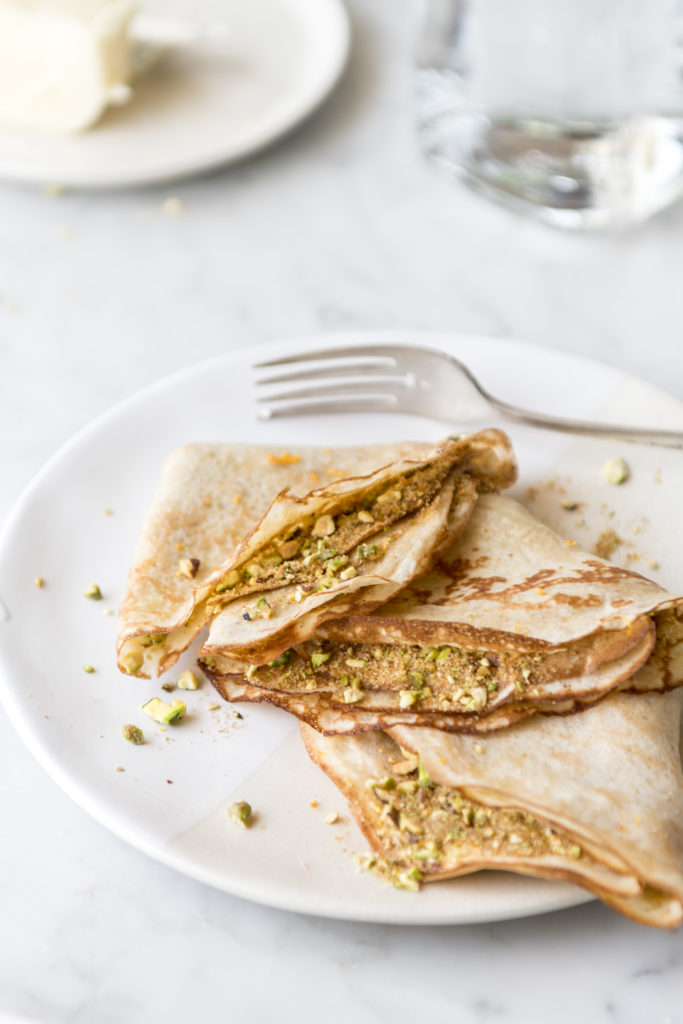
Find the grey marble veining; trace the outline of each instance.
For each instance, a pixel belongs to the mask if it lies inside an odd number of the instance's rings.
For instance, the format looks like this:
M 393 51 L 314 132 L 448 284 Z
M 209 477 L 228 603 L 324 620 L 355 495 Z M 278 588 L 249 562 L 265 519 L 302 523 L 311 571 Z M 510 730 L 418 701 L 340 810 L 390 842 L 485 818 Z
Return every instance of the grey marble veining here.
M 48 198 L 35 189 L 0 184 L 0 521 L 30 478 L 61 442 L 111 404 L 164 374 L 230 348 L 285 335 L 353 327 L 426 328 L 490 333 L 602 358 L 683 396 L 683 290 L 680 286 L 683 206 L 671 209 L 637 231 L 612 236 L 569 237 L 517 219 L 441 179 L 416 153 L 410 118 L 411 7 L 386 0 L 352 0 L 356 47 L 348 74 L 332 100 L 292 137 L 244 165 L 169 188 Z M 594 1024 L 679 1024 L 683 1019 L 683 933 L 662 934 L 631 924 L 598 904 L 527 920 L 464 928 L 391 928 L 317 920 L 250 905 L 175 874 L 122 843 L 78 809 L 37 766 L 4 717 L 0 717 L 0 862 L 3 882 L 0 921 L 0 1019 L 77 1024 L 201 1021 L 271 1022 L 289 1013 L 301 1022 L 445 1021 L 472 1024 L 585 1021 Z M 167 195 L 179 195 L 187 209 L 183 217 L 165 217 L 160 206 Z

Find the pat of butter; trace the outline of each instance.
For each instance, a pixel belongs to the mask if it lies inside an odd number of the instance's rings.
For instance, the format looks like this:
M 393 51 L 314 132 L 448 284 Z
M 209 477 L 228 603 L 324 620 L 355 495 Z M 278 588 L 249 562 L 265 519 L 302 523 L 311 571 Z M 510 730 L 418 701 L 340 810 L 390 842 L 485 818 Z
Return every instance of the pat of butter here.
M 95 123 L 110 103 L 125 101 L 130 93 L 129 82 L 131 71 L 129 24 L 137 6 L 133 0 L 0 0 L 0 122 L 47 132 L 65 133 L 85 130 Z

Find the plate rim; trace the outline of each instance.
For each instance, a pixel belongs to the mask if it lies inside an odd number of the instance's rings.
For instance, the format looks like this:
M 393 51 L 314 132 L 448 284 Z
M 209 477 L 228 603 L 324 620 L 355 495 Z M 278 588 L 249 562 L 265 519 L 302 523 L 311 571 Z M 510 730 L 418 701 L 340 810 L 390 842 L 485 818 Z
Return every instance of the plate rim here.
M 267 121 L 264 130 L 235 151 L 226 146 L 223 152 L 216 151 L 213 156 L 178 158 L 172 169 L 160 165 L 128 173 L 123 169 L 112 175 L 105 166 L 99 174 L 72 172 L 59 174 L 59 186 L 87 191 L 122 190 L 180 181 L 217 171 L 222 168 L 238 164 L 262 152 L 288 135 L 310 118 L 320 107 L 339 83 L 347 67 L 351 50 L 353 33 L 350 15 L 344 0 L 314 0 L 320 9 L 327 4 L 325 16 L 334 27 L 329 37 L 336 45 L 334 60 L 329 63 L 325 74 L 319 76 L 310 92 L 296 109 L 288 111 L 274 123 Z M 43 172 L 32 164 L 10 159 L 0 153 L 0 180 L 24 185 L 43 185 L 55 179 L 47 167 Z M 11 126 L 1 125 L 0 131 L 11 133 Z M 304 10 L 306 5 L 298 2 L 299 9 Z
M 188 854 L 175 851 L 122 821 L 74 778 L 51 753 L 42 747 L 39 736 L 33 733 L 4 656 L 2 637 L 0 633 L 0 700 L 11 723 L 28 749 L 45 771 L 80 808 L 120 839 L 155 860 L 191 878 L 231 895 L 277 909 L 335 919 L 379 924 L 421 926 L 442 925 L 455 926 L 515 919 L 577 906 L 595 900 L 593 895 L 575 886 L 569 893 L 554 888 L 528 894 L 525 907 L 503 907 L 492 915 L 489 907 L 480 914 L 474 912 L 454 914 L 452 910 L 442 917 L 434 915 L 434 907 L 421 914 L 418 907 L 410 916 L 345 911 L 344 906 L 320 906 L 320 895 L 313 894 L 311 900 L 253 892 L 253 887 L 226 880 L 194 861 Z M 213 366 L 242 360 L 247 352 L 254 362 L 290 346 L 338 347 L 342 344 L 352 348 L 367 344 L 420 343 L 442 349 L 447 342 L 484 342 L 534 352 L 541 351 L 561 361 L 570 361 L 583 367 L 598 366 L 619 376 L 620 381 L 630 381 L 649 388 L 683 405 L 678 397 L 650 382 L 600 360 L 507 337 L 467 332 L 435 332 L 417 329 L 320 332 L 315 334 L 289 336 L 249 346 L 241 346 L 187 365 L 161 377 L 111 405 L 81 427 L 55 451 L 20 492 L 0 529 L 0 550 L 4 549 L 21 520 L 23 507 L 40 489 L 43 480 L 62 459 L 98 428 L 125 415 L 128 408 L 192 373 L 209 371 Z

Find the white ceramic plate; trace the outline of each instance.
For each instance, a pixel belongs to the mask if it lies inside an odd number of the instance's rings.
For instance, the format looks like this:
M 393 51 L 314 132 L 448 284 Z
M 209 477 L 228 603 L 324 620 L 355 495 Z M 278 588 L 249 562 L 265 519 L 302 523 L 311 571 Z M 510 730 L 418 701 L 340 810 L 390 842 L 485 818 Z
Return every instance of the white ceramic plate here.
M 136 82 L 132 100 L 125 106 L 110 109 L 92 130 L 76 136 L 49 136 L 0 126 L 0 177 L 38 183 L 49 182 L 78 187 L 110 187 L 140 185 L 190 175 L 243 158 L 283 135 L 314 110 L 337 82 L 347 59 L 350 35 L 348 18 L 342 0 L 224 0 L 219 3 L 177 1 L 171 8 L 174 17 L 198 23 L 222 20 L 227 26 L 224 41 L 171 52 Z M 162 14 L 169 6 L 155 2 Z M 154 10 L 153 0 L 144 7 Z
M 80 805 L 121 837 L 163 862 L 220 889 L 273 906 L 334 917 L 394 923 L 463 923 L 526 915 L 581 903 L 590 897 L 572 886 L 488 872 L 427 888 L 418 895 L 396 891 L 357 869 L 351 853 L 367 848 L 335 788 L 305 756 L 294 720 L 274 708 L 244 705 L 240 721 L 227 704 L 211 711 L 215 697 L 208 684 L 186 695 L 189 714 L 179 726 L 163 731 L 138 711 L 143 701 L 160 692 L 158 682 L 123 677 L 114 666 L 116 618 L 102 613 L 118 606 L 138 532 L 166 453 L 189 440 L 264 442 L 277 450 L 314 439 L 324 445 L 410 438 L 435 440 L 452 428 L 441 423 L 392 414 L 316 417 L 262 423 L 253 416 L 250 366 L 256 359 L 307 346 L 403 341 L 440 346 L 466 361 L 493 392 L 526 406 L 586 417 L 601 417 L 683 428 L 683 405 L 613 369 L 570 356 L 503 340 L 390 332 L 301 339 L 228 354 L 163 380 L 99 418 L 56 454 L 18 502 L 0 539 L 0 600 L 8 613 L 0 623 L 0 695 L 17 729 L 46 770 Z M 638 556 L 635 565 L 661 561 L 662 570 L 645 570 L 679 592 L 683 571 L 680 547 L 669 544 L 683 499 L 680 453 L 634 447 L 625 452 L 634 475 L 627 487 L 610 487 L 599 476 L 603 460 L 619 451 L 613 444 L 570 439 L 514 426 L 510 429 L 521 463 L 520 497 L 530 485 L 541 485 L 532 505 L 545 519 L 587 547 L 607 525 L 627 539 L 617 556 Z M 229 822 L 226 807 L 234 799 L 247 799 L 259 813 L 257 826 L 245 833 Z M 141 725 L 150 741 L 138 748 L 122 740 L 119 727 L 129 721 Z M 563 486 L 567 496 L 583 500 L 582 527 L 561 505 Z M 81 593 L 94 580 L 102 587 L 103 602 L 87 601 Z M 322 817 L 334 809 L 343 815 L 342 825 L 324 826 Z M 171 675 L 193 664 L 189 653 Z M 85 674 L 82 665 L 92 664 L 97 672 Z M 45 577 L 42 590 L 32 581 Z

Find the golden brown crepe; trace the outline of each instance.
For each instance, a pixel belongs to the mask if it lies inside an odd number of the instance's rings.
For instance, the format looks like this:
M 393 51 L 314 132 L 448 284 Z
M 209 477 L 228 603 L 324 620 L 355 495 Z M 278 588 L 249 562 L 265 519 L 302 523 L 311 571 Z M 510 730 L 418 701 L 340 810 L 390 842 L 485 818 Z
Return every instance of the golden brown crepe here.
M 486 732 L 508 726 L 539 711 L 562 713 L 580 709 L 617 689 L 667 689 L 683 684 L 683 612 L 679 600 L 645 578 L 580 551 L 538 521 L 515 500 L 499 494 L 482 494 L 467 526 L 440 564 L 375 612 L 325 622 L 313 638 L 264 666 L 253 666 L 245 676 L 241 665 L 217 655 L 202 663 L 207 674 L 228 700 L 271 701 L 326 733 L 347 733 L 403 725 L 429 725 L 452 731 Z M 637 675 L 657 644 L 658 656 L 671 662 L 667 673 Z
M 236 657 L 269 659 L 290 642 L 302 639 L 329 616 L 348 613 L 352 607 L 369 610 L 393 596 L 412 576 L 425 571 L 466 523 L 480 488 L 505 486 L 515 479 L 516 465 L 507 437 L 496 430 L 461 439 L 448 439 L 430 450 L 416 445 L 334 450 L 302 449 L 276 456 L 257 447 L 188 446 L 171 456 L 144 527 L 121 608 L 118 651 L 120 669 L 141 676 L 168 669 L 203 627 L 214 621 L 212 644 Z M 309 491 L 310 484 L 331 475 L 343 477 Z M 290 486 L 305 494 L 301 498 L 290 493 Z
M 681 694 L 638 696 L 610 695 L 588 713 L 565 718 L 540 716 L 508 730 L 482 737 L 449 734 L 435 729 L 405 727 L 348 737 L 326 737 L 303 725 L 302 732 L 309 753 L 341 789 L 377 857 L 376 867 L 395 884 L 410 887 L 483 869 L 501 868 L 520 873 L 575 882 L 639 923 L 672 928 L 683 921 L 683 789 L 679 745 Z

